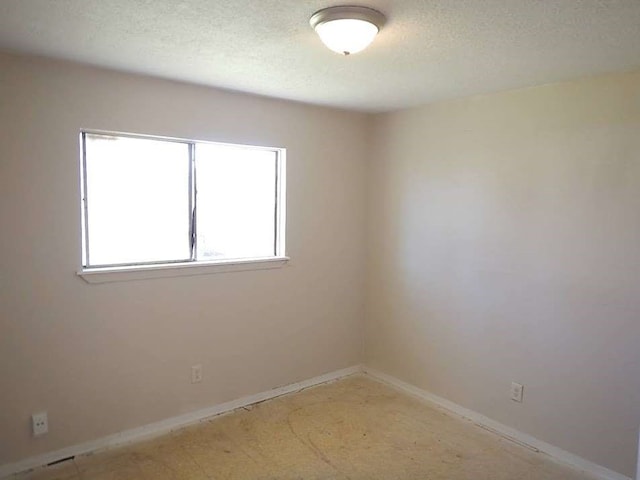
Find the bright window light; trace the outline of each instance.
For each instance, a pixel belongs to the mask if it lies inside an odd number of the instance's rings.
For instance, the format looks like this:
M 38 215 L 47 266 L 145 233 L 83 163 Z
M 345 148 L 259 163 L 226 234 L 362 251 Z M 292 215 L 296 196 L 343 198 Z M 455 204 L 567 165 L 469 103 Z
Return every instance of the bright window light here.
M 172 263 L 229 261 L 235 259 L 254 259 L 284 256 L 284 201 L 282 197 L 284 151 L 280 149 L 256 147 L 85 132 L 82 136 L 83 153 L 83 230 L 84 234 L 83 267 L 92 268 Z
M 196 144 L 196 180 L 198 196 L 197 221 L 197 258 L 205 259 L 255 257 L 268 257 L 276 254 L 276 229 L 274 223 L 276 213 L 276 202 L 274 196 L 274 191 L 276 184 L 277 155 L 274 151 L 250 149 L 211 144 Z

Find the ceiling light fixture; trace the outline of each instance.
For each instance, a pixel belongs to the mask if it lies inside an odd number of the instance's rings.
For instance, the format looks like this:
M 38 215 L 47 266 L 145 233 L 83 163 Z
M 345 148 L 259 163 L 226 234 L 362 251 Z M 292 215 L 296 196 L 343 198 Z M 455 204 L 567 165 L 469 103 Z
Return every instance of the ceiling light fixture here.
M 310 24 L 320 37 L 322 41 L 329 49 L 344 55 L 349 55 L 364 50 L 373 40 L 386 21 L 385 16 L 378 11 L 370 8 L 357 6 L 337 6 L 323 9 L 313 14 L 310 20 Z

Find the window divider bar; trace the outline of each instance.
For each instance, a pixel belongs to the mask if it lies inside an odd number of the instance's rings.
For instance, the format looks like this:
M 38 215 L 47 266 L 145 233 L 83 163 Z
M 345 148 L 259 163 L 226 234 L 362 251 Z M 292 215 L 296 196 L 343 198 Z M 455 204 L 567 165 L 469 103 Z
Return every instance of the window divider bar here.
M 88 212 L 88 182 L 87 178 L 88 174 L 87 170 L 86 139 L 86 132 L 81 132 L 82 164 L 82 192 L 84 229 L 84 256 L 83 263 L 85 267 L 90 265 L 89 233 Z
M 275 152 L 275 195 L 274 218 L 274 256 L 278 256 L 279 252 L 279 236 L 280 230 L 279 221 L 280 187 L 279 189 L 280 174 L 279 170 L 280 164 L 280 152 Z
M 196 211 L 196 203 L 197 199 L 196 190 L 196 178 L 195 155 L 195 143 L 190 141 L 189 146 L 189 218 L 190 226 L 189 230 L 190 238 L 190 261 L 196 261 L 197 249 Z

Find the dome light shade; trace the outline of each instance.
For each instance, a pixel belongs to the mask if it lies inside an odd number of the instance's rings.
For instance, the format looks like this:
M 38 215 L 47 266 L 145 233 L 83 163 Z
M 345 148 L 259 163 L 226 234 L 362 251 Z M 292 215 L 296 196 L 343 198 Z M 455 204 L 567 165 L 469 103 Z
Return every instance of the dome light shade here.
M 377 11 L 366 7 L 345 6 L 332 7 L 318 11 L 310 18 L 310 23 L 326 46 L 333 51 L 345 55 L 356 53 L 365 49 L 374 39 L 386 20 L 383 14 Z
M 320 24 L 316 27 L 316 31 L 325 45 L 330 49 L 338 53 L 346 55 L 356 53 L 365 49 L 374 39 L 378 32 L 378 28 L 374 25 L 366 21 L 355 19 L 339 19 Z

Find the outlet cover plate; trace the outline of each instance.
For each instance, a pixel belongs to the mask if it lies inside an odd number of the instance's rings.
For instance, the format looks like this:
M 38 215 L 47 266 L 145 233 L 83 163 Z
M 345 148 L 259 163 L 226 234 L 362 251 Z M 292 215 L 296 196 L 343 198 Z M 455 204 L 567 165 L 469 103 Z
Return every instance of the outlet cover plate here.
M 199 365 L 193 365 L 191 368 L 191 383 L 195 384 L 196 383 L 200 383 L 202 380 L 202 365 L 198 364 Z
M 524 386 L 521 384 L 512 381 L 511 386 L 511 399 L 516 402 L 521 403 L 523 402 L 523 394 Z
M 48 419 L 47 412 L 40 412 L 32 415 L 32 431 L 34 436 L 39 436 L 48 433 Z

